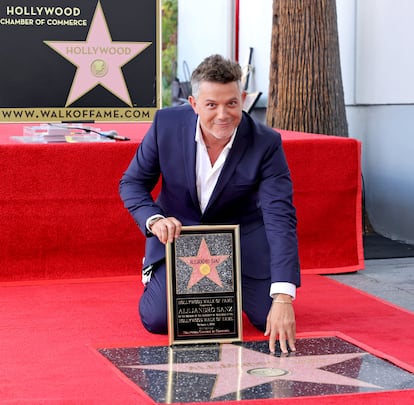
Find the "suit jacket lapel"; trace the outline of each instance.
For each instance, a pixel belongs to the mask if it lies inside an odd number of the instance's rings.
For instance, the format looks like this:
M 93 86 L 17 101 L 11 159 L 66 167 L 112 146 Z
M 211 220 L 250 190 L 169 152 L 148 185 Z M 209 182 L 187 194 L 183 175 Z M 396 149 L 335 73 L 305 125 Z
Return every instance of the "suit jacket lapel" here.
M 196 186 L 196 150 L 195 133 L 197 118 L 196 114 L 193 119 L 191 119 L 188 125 L 183 125 L 182 130 L 182 135 L 180 138 L 182 142 L 183 154 L 185 170 L 187 178 L 188 186 L 189 191 L 192 199 L 195 206 L 199 209 L 199 204 Z M 181 164 L 178 161 L 177 164 Z
M 246 126 L 247 125 L 243 125 L 243 120 L 238 129 L 234 142 L 222 170 L 216 185 L 214 189 L 208 204 L 206 208 L 203 216 L 208 215 L 208 210 L 214 208 L 214 204 L 219 197 L 222 191 L 226 186 L 229 181 L 232 177 L 236 167 L 242 158 L 246 149 L 249 146 L 248 133 Z

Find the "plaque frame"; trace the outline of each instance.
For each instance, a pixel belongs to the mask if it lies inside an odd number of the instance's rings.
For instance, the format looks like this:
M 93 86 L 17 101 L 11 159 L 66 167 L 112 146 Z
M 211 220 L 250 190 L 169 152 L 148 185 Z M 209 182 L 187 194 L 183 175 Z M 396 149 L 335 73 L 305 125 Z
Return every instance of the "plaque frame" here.
M 198 226 L 183 226 L 179 237 L 171 243 L 166 243 L 166 268 L 167 290 L 168 331 L 169 345 L 211 343 L 221 343 L 242 341 L 241 259 L 240 254 L 240 234 L 239 225 L 202 225 Z M 208 254 L 208 258 L 200 258 L 200 251 Z M 188 261 L 194 261 L 194 268 Z

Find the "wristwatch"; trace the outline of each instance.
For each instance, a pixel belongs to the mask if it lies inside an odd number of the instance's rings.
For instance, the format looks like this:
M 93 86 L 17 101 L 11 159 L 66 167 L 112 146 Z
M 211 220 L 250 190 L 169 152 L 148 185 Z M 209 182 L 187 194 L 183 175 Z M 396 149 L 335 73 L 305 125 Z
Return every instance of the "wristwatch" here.
M 152 226 L 158 221 L 164 218 L 163 216 L 157 216 L 155 217 L 149 221 L 148 225 L 148 229 L 151 233 L 152 231 Z

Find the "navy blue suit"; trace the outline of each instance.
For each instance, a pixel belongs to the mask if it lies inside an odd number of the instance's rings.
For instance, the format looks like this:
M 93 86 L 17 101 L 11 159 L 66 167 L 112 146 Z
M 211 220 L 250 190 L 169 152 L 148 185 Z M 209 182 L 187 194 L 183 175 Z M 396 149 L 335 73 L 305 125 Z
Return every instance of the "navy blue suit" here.
M 141 317 L 146 327 L 155 332 L 165 332 L 162 327 L 148 325 L 156 316 L 156 307 L 164 306 L 159 315 L 159 323 L 163 323 L 164 315 L 166 329 L 166 303 L 159 302 L 165 299 L 165 275 L 165 265 L 162 260 L 165 256 L 165 246 L 155 237 L 148 235 L 145 225 L 148 217 L 157 214 L 177 218 L 184 225 L 215 224 L 239 224 L 241 243 L 241 269 L 243 281 L 243 309 L 257 327 L 264 329 L 266 316 L 271 304 L 269 290 L 271 282 L 289 282 L 299 286 L 300 278 L 296 228 L 296 215 L 292 200 L 292 186 L 290 174 L 282 147 L 281 136 L 276 131 L 256 122 L 244 112 L 234 142 L 204 213 L 200 210 L 196 188 L 196 147 L 195 136 L 197 117 L 190 105 L 159 110 L 156 114 L 152 125 L 122 178 L 120 185 L 120 197 L 143 233 L 147 235 L 144 266 L 157 263 L 157 269 L 146 289 L 141 300 Z M 151 191 L 162 175 L 162 187 L 156 201 L 151 198 Z M 147 309 L 142 301 L 147 292 L 155 301 Z M 161 299 L 155 296 L 164 293 Z M 161 291 L 151 291 L 153 287 Z M 143 312 L 149 311 L 151 315 Z

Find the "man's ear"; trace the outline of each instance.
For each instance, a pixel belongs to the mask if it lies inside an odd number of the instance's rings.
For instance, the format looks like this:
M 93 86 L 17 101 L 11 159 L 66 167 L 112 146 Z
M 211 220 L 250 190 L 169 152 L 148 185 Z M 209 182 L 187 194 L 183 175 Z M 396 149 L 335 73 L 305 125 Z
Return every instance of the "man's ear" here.
M 241 96 L 243 104 L 247 96 L 247 92 L 244 90 L 243 89 Z
M 197 114 L 196 99 L 192 96 L 190 95 L 188 98 L 189 103 L 192 107 L 195 113 Z

